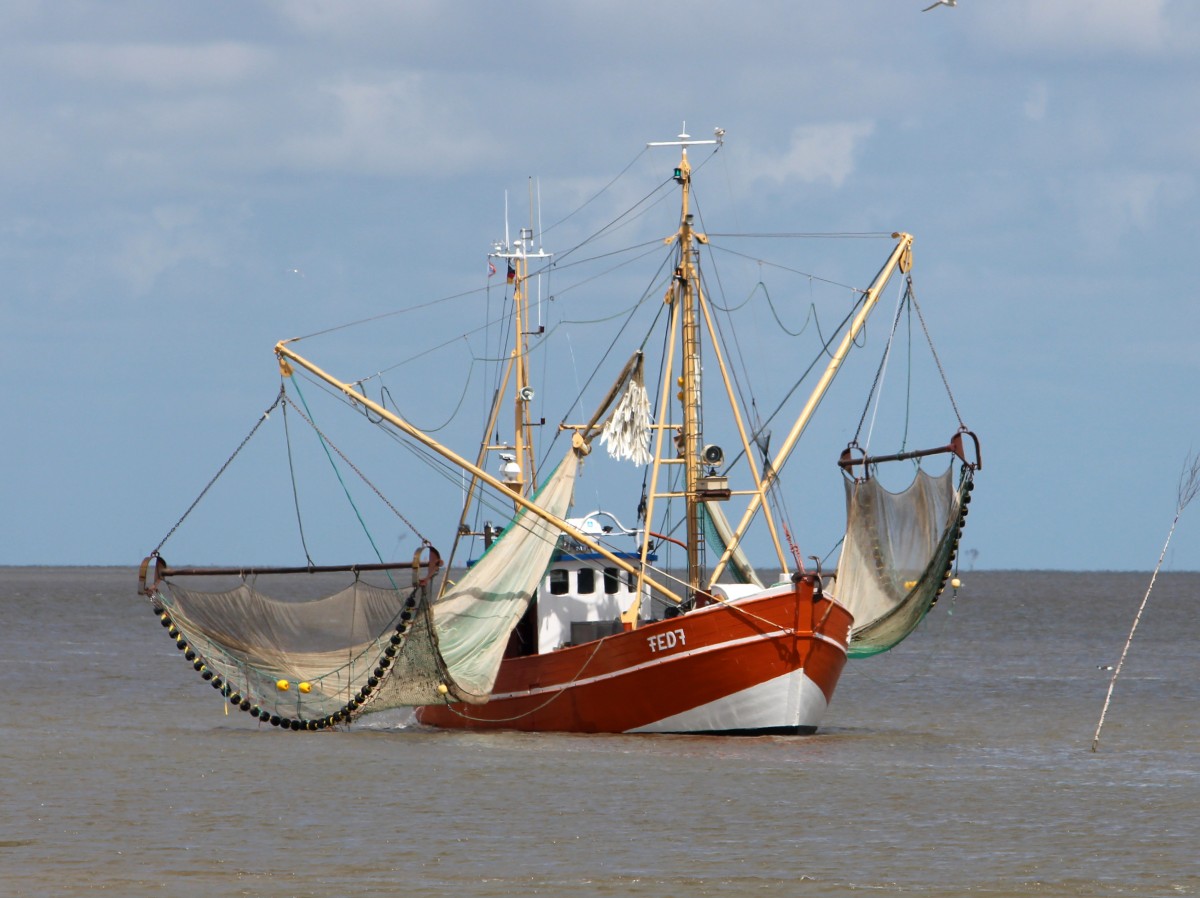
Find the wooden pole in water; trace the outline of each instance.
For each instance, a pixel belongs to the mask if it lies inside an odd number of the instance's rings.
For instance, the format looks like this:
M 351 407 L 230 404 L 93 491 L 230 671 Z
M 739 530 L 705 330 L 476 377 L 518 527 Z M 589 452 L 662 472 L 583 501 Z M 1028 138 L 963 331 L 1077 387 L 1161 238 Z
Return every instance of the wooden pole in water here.
M 1112 697 L 1116 681 L 1122 669 L 1134 635 L 1164 560 L 1169 544 L 1183 511 L 1200 491 L 1200 455 L 1193 454 L 1185 461 L 1179 483 L 1176 512 L 1146 592 L 1136 614 L 1129 634 L 1121 655 L 1110 680 L 1107 694 L 1091 746 L 1092 752 L 1096 752 L 1100 738 L 1100 734 Z

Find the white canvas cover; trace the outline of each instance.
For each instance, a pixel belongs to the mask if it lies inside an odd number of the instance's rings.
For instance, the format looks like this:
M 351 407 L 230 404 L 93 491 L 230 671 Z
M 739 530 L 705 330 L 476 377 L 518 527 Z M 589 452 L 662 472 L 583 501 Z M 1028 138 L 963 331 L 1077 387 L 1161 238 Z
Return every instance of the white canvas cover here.
M 526 510 L 521 511 L 484 555 L 441 599 L 432 605 L 428 618 L 452 696 L 472 703 L 485 703 L 493 685 L 511 632 L 521 618 L 550 561 L 561 531 Z M 579 459 L 572 449 L 537 494 L 537 505 L 561 520 L 569 510 Z M 445 697 L 436 692 L 431 695 L 406 695 L 402 704 L 425 704 Z M 393 678 L 396 691 L 405 687 L 399 678 Z

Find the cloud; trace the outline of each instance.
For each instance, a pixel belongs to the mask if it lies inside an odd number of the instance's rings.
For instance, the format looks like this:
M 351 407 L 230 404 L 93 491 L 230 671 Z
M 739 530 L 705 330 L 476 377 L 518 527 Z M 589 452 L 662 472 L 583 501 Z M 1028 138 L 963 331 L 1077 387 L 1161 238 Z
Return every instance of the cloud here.
M 100 44 L 73 42 L 39 47 L 26 50 L 31 65 L 49 70 L 57 75 L 89 84 L 123 84 L 160 91 L 198 88 L 228 88 L 247 80 L 270 64 L 273 55 L 265 49 L 238 42 L 223 42 L 203 44 L 147 43 L 124 43 Z
M 418 73 L 399 73 L 375 79 L 348 78 L 319 87 L 316 100 L 307 104 L 312 114 L 303 132 L 283 140 L 282 156 L 291 166 L 303 170 L 334 170 L 371 174 L 442 173 L 460 170 L 471 162 L 496 152 L 503 141 L 479 126 L 477 113 L 469 102 L 458 99 L 462 94 L 444 81 L 434 81 Z
M 1191 174 L 1146 170 L 1097 170 L 1079 174 L 1065 182 L 1063 202 L 1073 209 L 1078 221 L 1078 228 L 1086 249 L 1096 256 L 1103 257 L 1118 251 L 1124 241 L 1134 235 L 1159 233 L 1168 218 L 1179 207 L 1187 207 L 1196 191 L 1195 179 Z
M 124 233 L 118 236 L 116 247 L 110 259 L 112 273 L 136 296 L 145 296 L 151 293 L 159 279 L 167 271 L 189 262 L 197 262 L 210 267 L 223 267 L 230 255 L 230 248 L 223 240 L 223 231 L 206 218 L 201 207 L 185 204 L 167 204 L 153 208 L 147 216 L 123 223 Z
M 433 0 L 408 0 L 400 5 L 390 0 L 358 0 L 353 4 L 318 2 L 311 0 L 270 0 L 270 4 L 281 19 L 288 22 L 298 31 L 327 38 L 331 36 L 359 41 L 395 40 L 397 31 L 415 31 L 440 22 L 448 25 L 444 7 Z
M 839 122 L 798 127 L 793 130 L 787 148 L 779 154 L 762 154 L 746 168 L 756 173 L 755 177 L 780 184 L 794 180 L 806 183 L 825 183 L 838 188 L 854 170 L 856 157 L 863 143 L 873 134 L 875 127 L 872 122 Z
M 1047 86 L 1044 82 L 1039 82 L 1031 86 L 1026 98 L 1023 109 L 1024 113 L 1028 119 L 1039 122 L 1045 120 L 1049 103 L 1049 94 Z
M 1184 3 L 1171 4 L 1166 0 L 1026 0 L 1022 2 L 980 5 L 979 10 L 983 34 L 992 36 L 1005 48 L 1030 51 L 1051 51 L 1069 58 L 1111 54 L 1150 55 L 1172 50 L 1182 50 L 1195 41 L 1196 30 L 1184 19 L 1188 12 Z

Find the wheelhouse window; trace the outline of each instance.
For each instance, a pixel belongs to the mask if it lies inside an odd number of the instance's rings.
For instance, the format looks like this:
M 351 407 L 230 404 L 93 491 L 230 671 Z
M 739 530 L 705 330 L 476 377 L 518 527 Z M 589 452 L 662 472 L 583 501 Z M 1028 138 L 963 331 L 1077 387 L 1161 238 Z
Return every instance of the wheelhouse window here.
M 604 590 L 605 594 L 610 595 L 616 594 L 619 591 L 620 585 L 619 569 L 610 567 L 604 569 L 603 575 Z
M 582 595 L 594 593 L 595 589 L 595 571 L 591 568 L 582 568 L 578 571 L 577 578 L 578 593 Z
M 549 590 L 552 595 L 561 595 L 566 594 L 569 590 L 569 571 L 562 569 L 552 569 L 549 573 Z

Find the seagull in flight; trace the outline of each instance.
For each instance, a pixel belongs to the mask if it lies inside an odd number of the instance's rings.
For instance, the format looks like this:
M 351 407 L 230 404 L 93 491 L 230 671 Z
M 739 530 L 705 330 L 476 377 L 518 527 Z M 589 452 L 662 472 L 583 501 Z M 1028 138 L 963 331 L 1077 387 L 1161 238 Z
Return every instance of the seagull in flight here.
M 954 7 L 957 5 L 957 0 L 936 0 L 936 2 L 921 11 L 926 12 L 941 6 Z

